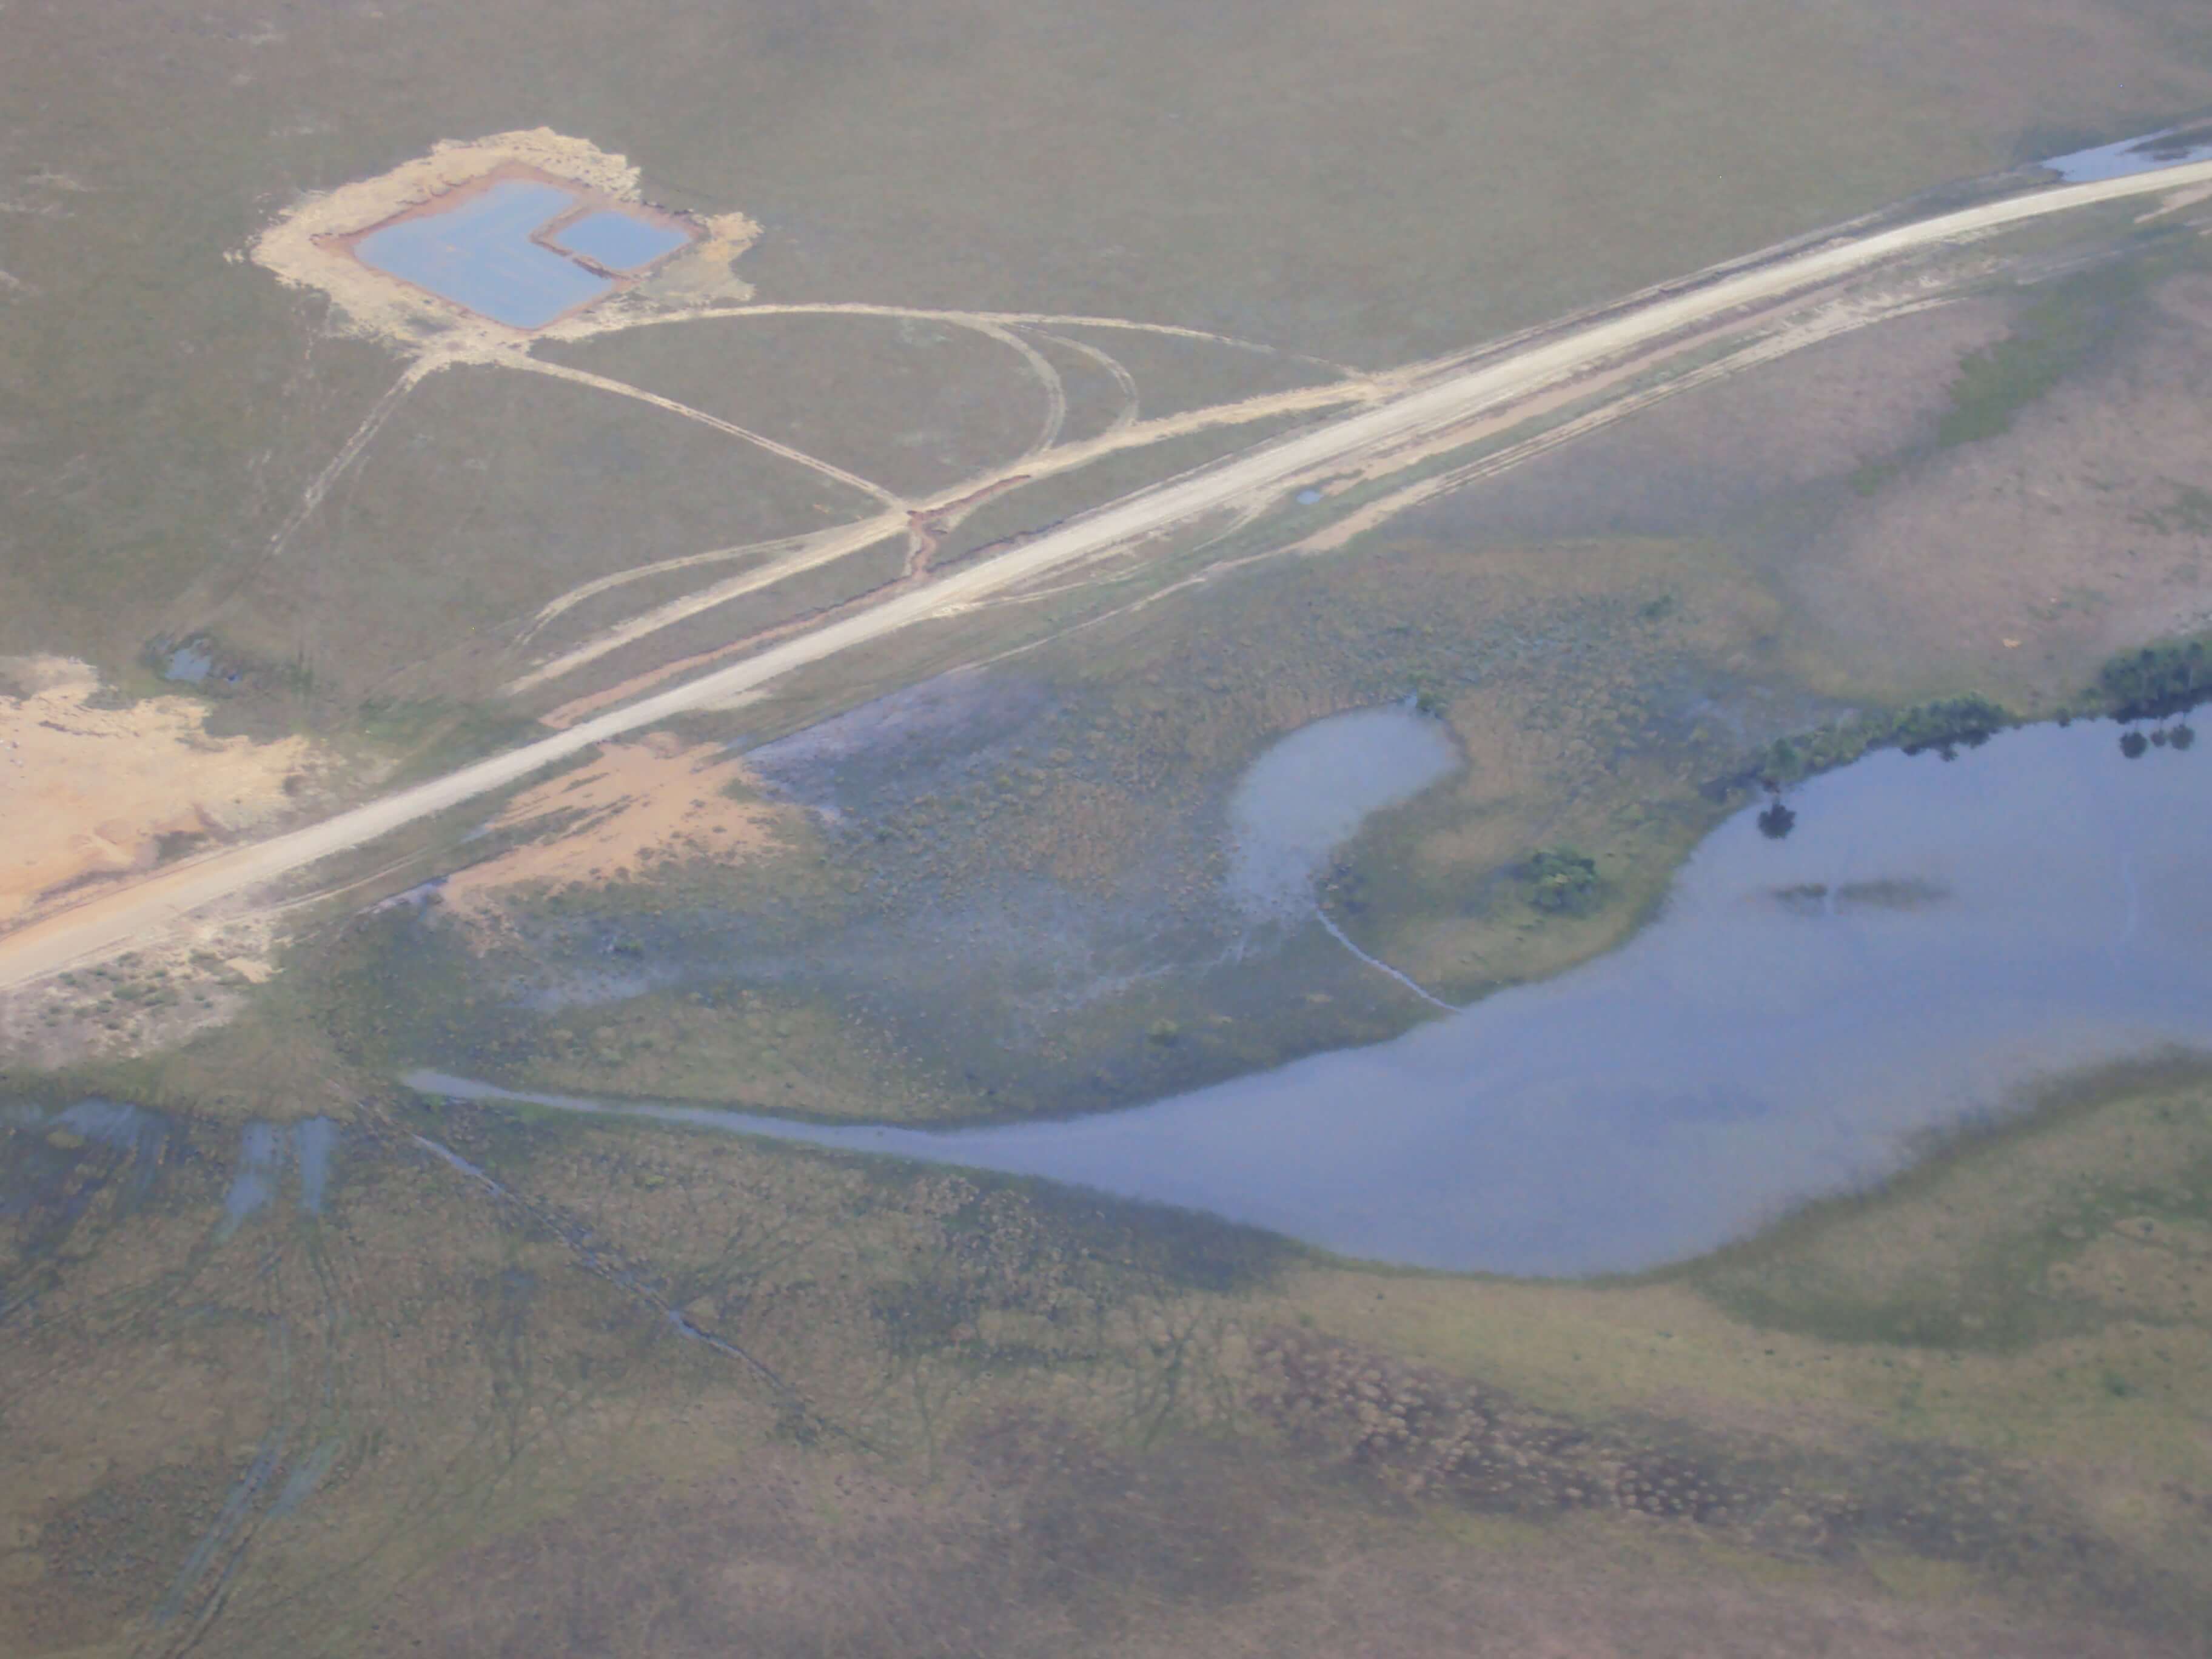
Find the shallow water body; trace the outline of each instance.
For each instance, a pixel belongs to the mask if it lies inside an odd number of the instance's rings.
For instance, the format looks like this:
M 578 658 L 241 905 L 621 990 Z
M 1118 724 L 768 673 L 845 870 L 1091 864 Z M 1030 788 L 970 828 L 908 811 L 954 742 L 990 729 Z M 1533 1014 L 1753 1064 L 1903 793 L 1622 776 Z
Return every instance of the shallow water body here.
M 230 1237 L 247 1218 L 270 1201 L 279 1177 L 283 1143 L 283 1132 L 275 1125 L 258 1121 L 246 1124 L 241 1133 L 238 1169 L 224 1194 L 224 1219 L 218 1231 L 218 1237 Z
M 1356 1256 L 1441 1268 L 1559 1275 L 1644 1269 L 1718 1246 L 1805 1200 L 1861 1184 L 1899 1168 L 1918 1137 L 2002 1109 L 2057 1075 L 2171 1047 L 2212 1048 L 2212 871 L 2204 857 L 2212 775 L 2207 756 L 2161 746 L 2129 760 L 2103 722 L 2012 732 L 1954 759 L 1881 753 L 1794 792 L 1795 829 L 1778 841 L 1747 807 L 1710 836 L 1682 868 L 1660 917 L 1621 950 L 1547 982 L 1516 988 L 1375 1047 L 1332 1053 L 1130 1110 L 1069 1121 L 947 1131 L 801 1124 L 708 1108 L 609 1103 L 498 1090 L 425 1073 L 407 1079 L 421 1091 L 651 1116 L 815 1144 L 1041 1176 L 1210 1211 Z
M 2212 158 L 2212 129 L 2192 128 L 2152 135 L 2082 150 L 2040 162 L 2068 183 L 2096 182 Z
M 1227 885 L 1231 896 L 1247 915 L 1306 915 L 1311 910 L 1314 886 L 1334 851 L 1373 813 L 1410 799 L 1460 767 L 1461 757 L 1445 725 L 1401 705 L 1339 714 L 1311 723 L 1272 745 L 1244 774 L 1229 805 L 1232 860 Z
M 513 327 L 536 328 L 613 289 L 611 281 L 530 240 L 531 234 L 574 205 L 574 197 L 554 185 L 512 178 L 498 181 L 480 194 L 446 210 L 399 221 L 363 236 L 354 250 L 362 262 Z
M 583 255 L 614 272 L 629 272 L 648 264 L 682 246 L 690 238 L 676 228 L 617 211 L 605 210 L 584 215 L 549 238 L 563 251 Z

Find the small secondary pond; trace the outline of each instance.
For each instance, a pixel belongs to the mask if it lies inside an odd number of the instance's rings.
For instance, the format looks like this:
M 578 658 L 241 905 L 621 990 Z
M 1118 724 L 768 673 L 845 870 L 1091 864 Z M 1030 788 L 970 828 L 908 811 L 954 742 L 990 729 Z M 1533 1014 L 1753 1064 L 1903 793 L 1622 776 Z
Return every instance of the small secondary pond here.
M 1213 1212 L 1357 1256 L 1433 1267 L 1554 1275 L 1640 1269 L 1699 1253 L 1743 1234 L 1798 1202 L 1878 1179 L 1905 1162 L 1919 1138 L 2004 1108 L 2057 1075 L 2172 1047 L 2212 1047 L 2212 757 L 2167 744 L 2124 755 L 2109 723 L 2011 732 L 1952 760 L 1885 751 L 1796 790 L 1791 833 L 1773 839 L 1748 807 L 1715 830 L 1686 863 L 1658 919 L 1621 950 L 1549 981 L 1513 989 L 1375 1047 L 1329 1054 L 1127 1111 L 1073 1120 L 948 1131 L 803 1124 L 732 1111 L 521 1093 L 419 1072 L 406 1080 L 420 1091 L 684 1121 L 828 1146 L 1031 1175 Z
M 525 179 L 505 179 L 452 206 L 393 222 L 360 239 L 354 250 L 361 261 L 511 327 L 534 330 L 613 290 L 610 279 L 531 240 L 532 234 L 577 204 L 574 194 L 552 185 Z
M 684 246 L 690 240 L 686 233 L 669 224 L 610 209 L 583 215 L 550 236 L 548 240 L 565 252 L 581 255 L 613 271 L 627 273 L 646 266 Z
M 1231 862 L 1227 884 L 1230 895 L 1248 915 L 1310 915 L 1316 884 L 1334 852 L 1375 812 L 1412 798 L 1459 768 L 1462 759 L 1444 723 L 1399 705 L 1352 712 L 1315 721 L 1274 744 L 1246 770 L 1229 805 Z
M 2069 183 L 2097 182 L 2212 158 L 2212 125 L 2170 131 L 2079 151 L 2039 162 Z

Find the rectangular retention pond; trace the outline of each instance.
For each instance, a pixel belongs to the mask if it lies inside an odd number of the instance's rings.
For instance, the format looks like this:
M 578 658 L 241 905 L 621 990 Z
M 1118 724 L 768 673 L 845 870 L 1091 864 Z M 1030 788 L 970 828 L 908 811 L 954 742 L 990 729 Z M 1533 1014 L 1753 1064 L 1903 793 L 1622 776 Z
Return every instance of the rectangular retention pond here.
M 592 260 L 610 271 L 626 274 L 641 269 L 684 246 L 690 240 L 684 231 L 672 225 L 618 210 L 603 210 L 583 215 L 546 238 L 555 246 Z
M 550 182 L 508 177 L 443 210 L 403 217 L 367 234 L 353 248 L 361 262 L 496 321 L 520 329 L 538 329 L 613 290 L 617 283 L 532 239 L 535 233 L 577 205 L 578 197 Z

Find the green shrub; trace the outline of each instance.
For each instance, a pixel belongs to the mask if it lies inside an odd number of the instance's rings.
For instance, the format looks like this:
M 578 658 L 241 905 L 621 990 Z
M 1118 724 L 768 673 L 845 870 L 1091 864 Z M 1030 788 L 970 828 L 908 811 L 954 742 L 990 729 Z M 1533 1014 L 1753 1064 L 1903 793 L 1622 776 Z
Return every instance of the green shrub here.
M 1602 897 L 1602 884 L 1593 859 L 1571 848 L 1560 847 L 1540 850 L 1522 870 L 1529 904 L 1549 914 L 1579 915 L 1594 908 Z
M 1972 695 L 1916 705 L 1893 714 L 1869 715 L 1777 740 L 1752 769 L 1751 777 L 1783 786 L 1848 764 L 1876 750 L 1898 747 L 1909 753 L 1976 746 L 2018 721 L 2007 709 L 1986 698 Z
M 2203 638 L 2154 645 L 2108 659 L 2100 671 L 2094 695 L 2118 719 L 2156 718 L 2179 712 L 2212 696 L 2212 653 Z

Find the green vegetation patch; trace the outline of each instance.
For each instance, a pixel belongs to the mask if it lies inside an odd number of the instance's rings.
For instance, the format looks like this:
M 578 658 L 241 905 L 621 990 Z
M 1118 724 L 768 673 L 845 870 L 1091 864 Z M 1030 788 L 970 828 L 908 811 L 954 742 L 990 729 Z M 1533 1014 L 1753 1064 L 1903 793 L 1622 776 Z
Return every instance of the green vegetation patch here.
M 1938 451 L 1990 439 L 2008 431 L 2019 412 L 2046 395 L 2116 330 L 2124 313 L 2115 284 L 2134 287 L 2134 273 L 2124 268 L 2098 270 L 2063 284 L 2029 308 L 2008 336 L 1963 358 L 1951 391 L 1951 405 L 1939 418 L 1935 441 Z
M 2018 717 L 1984 696 L 1968 695 L 1915 705 L 1896 712 L 1863 714 L 1778 740 L 1770 745 L 1740 782 L 1759 780 L 1772 785 L 1789 784 L 1849 764 L 1875 750 L 1897 747 L 1908 754 L 1978 746 L 1996 733 L 2019 723 Z
M 2157 718 L 2185 711 L 2212 696 L 2212 647 L 2204 635 L 2158 644 L 2114 657 L 2103 665 L 2091 695 L 2119 720 Z
M 1893 713 L 1863 714 L 1774 741 L 1730 785 L 1738 788 L 1756 782 L 1780 787 L 1847 765 L 1877 750 L 1896 747 L 1909 754 L 1973 747 L 2026 720 L 1985 696 L 1968 694 L 1911 706 Z M 2160 719 L 2187 711 L 2212 697 L 2212 635 L 2199 635 L 2142 647 L 2110 658 L 2071 707 L 2051 711 L 2060 719 L 2096 714 L 2120 720 Z M 2185 726 L 2162 739 L 2189 747 L 2196 734 Z M 2139 754 L 2148 740 L 2131 732 L 2123 742 L 2131 754 Z
M 1585 915 L 1603 901 L 1604 885 L 1594 859 L 1570 847 L 1560 846 L 1540 849 L 1522 867 L 1522 878 L 1528 902 L 1537 909 L 1551 914 Z
M 2166 507 L 2143 510 L 2133 515 L 2135 521 L 2163 535 L 2182 534 L 2197 537 L 2212 535 L 2212 491 L 2195 485 L 2175 484 L 2173 498 Z
M 2200 1068 L 2125 1073 L 2077 1086 L 2027 1115 L 1968 1134 L 1877 1190 L 1813 1204 L 1773 1231 L 1686 1268 L 1683 1276 L 1736 1318 L 1823 1340 L 1924 1348 L 2012 1351 L 2130 1322 L 2174 1330 L 2212 1331 L 2212 1080 Z M 2116 1399 L 2152 1391 L 2154 1379 L 2114 1370 L 2099 1386 Z
M 2100 265 L 2050 285 L 2018 318 L 2006 337 L 1962 358 L 1932 438 L 1913 445 L 1902 453 L 1866 462 L 1847 481 L 1860 495 L 1875 496 L 1917 459 L 2004 434 L 2022 411 L 2050 393 L 2112 338 L 2132 312 L 2133 303 L 2161 262 L 2134 259 Z

